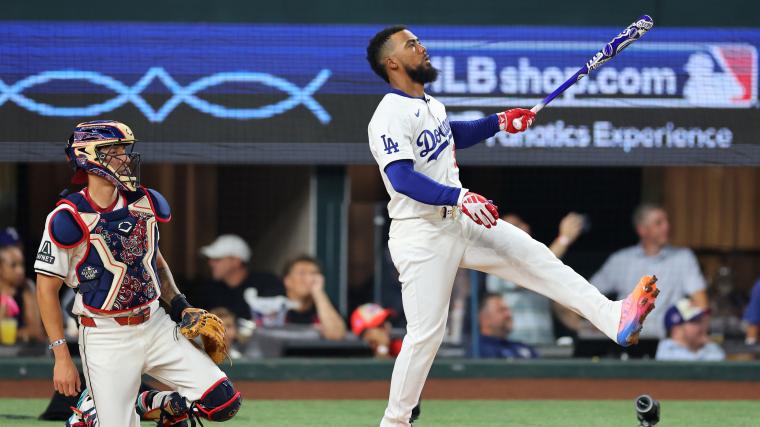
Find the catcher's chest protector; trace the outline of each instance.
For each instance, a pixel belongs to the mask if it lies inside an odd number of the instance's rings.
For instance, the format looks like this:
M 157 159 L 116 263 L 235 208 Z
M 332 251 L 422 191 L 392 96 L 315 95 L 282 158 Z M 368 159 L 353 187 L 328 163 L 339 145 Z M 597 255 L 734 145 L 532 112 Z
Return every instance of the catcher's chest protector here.
M 124 193 L 126 206 L 109 212 L 101 213 L 94 211 L 81 194 L 72 194 L 66 198 L 65 204 L 76 208 L 82 226 L 88 230 L 86 254 L 76 266 L 76 277 L 78 281 L 78 290 L 87 309 L 95 313 L 112 314 L 137 308 L 150 303 L 160 296 L 160 286 L 156 271 L 156 259 L 158 247 L 158 230 L 155 216 L 148 193 L 139 189 L 134 192 Z

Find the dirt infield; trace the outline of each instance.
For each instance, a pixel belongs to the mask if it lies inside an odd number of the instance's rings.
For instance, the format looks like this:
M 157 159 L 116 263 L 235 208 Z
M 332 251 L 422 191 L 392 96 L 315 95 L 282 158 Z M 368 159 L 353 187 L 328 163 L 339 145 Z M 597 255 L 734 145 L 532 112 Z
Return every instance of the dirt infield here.
M 754 382 L 702 381 L 675 381 L 583 379 L 429 379 L 422 395 L 428 399 L 482 399 L 501 400 L 518 399 L 597 400 L 628 399 L 640 394 L 647 393 L 662 399 L 695 400 L 760 400 L 760 386 Z M 290 381 L 266 382 L 240 381 L 235 384 L 247 399 L 287 400 L 292 399 L 383 399 L 387 397 L 389 383 L 385 381 Z M 2 380 L 0 384 L 0 397 L 33 398 L 48 398 L 53 390 L 51 380 Z

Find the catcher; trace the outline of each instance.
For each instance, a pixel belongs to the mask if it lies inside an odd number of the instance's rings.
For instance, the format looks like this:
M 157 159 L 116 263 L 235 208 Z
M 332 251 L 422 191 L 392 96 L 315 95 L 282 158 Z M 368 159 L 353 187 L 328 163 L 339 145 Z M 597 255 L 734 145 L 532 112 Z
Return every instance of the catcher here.
M 92 121 L 77 125 L 64 150 L 75 171 L 72 183 L 87 185 L 78 192 L 64 196 L 48 216 L 34 267 L 38 275 L 37 296 L 42 318 L 55 359 L 53 378 L 55 390 L 67 396 L 76 396 L 82 390 L 77 369 L 65 344 L 58 291 L 64 283 L 77 290 L 73 312 L 79 319 L 79 346 L 87 389 L 84 398 L 91 399 L 92 407 L 80 426 L 139 426 L 140 416 L 156 420 L 163 426 L 179 425 L 189 418 L 192 424 L 199 417 L 222 422 L 233 417 L 241 406 L 241 396 L 217 365 L 226 355 L 223 324 L 216 316 L 191 306 L 177 288 L 169 268 L 159 249 L 158 223 L 171 220 L 170 206 L 159 192 L 139 185 L 139 155 L 133 151 L 136 140 L 129 127 L 116 121 Z M 171 387 L 172 392 L 142 392 L 135 403 L 143 373 Z M 190 342 L 199 335 L 206 354 Z M 171 308 L 168 315 L 159 304 L 159 297 Z

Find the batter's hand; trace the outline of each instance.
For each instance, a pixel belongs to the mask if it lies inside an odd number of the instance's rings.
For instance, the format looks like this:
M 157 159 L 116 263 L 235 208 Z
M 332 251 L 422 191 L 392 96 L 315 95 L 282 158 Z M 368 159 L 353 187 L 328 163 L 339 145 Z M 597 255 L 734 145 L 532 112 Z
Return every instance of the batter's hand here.
M 70 358 L 67 360 L 56 360 L 54 367 L 54 378 L 53 376 L 54 387 L 57 392 L 66 396 L 73 397 L 77 397 L 81 391 L 81 383 L 79 374 L 77 368 Z
M 503 112 L 497 113 L 500 130 L 510 133 L 517 133 L 525 131 L 529 127 L 531 126 L 535 118 L 535 113 L 527 109 L 515 108 Z M 517 123 L 521 123 L 521 127 L 514 127 L 515 119 Z
M 478 194 L 470 192 L 467 192 L 459 205 L 460 210 L 469 217 L 476 223 L 489 228 L 496 225 L 499 217 L 498 207 L 484 197 Z

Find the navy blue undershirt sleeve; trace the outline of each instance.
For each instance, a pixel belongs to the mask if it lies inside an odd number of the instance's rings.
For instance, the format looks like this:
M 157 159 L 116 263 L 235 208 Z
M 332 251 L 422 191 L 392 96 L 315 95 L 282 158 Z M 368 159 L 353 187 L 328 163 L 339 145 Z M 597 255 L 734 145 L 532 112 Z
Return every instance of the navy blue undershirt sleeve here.
M 494 114 L 481 119 L 470 121 L 452 121 L 450 124 L 455 143 L 456 149 L 463 149 L 474 145 L 486 139 L 491 137 L 500 131 L 497 114 Z
M 398 160 L 386 165 L 385 172 L 394 190 L 415 200 L 422 203 L 435 206 L 456 206 L 462 188 L 445 186 L 414 170 L 412 160 Z

